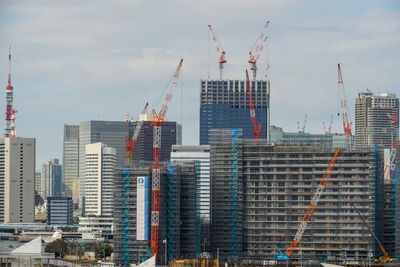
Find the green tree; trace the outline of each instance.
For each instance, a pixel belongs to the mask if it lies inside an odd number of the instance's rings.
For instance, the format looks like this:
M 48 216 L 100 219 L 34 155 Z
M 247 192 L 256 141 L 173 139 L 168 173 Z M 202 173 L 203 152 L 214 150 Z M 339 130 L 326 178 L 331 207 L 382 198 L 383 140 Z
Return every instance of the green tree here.
M 59 239 L 47 244 L 45 250 L 45 252 L 51 253 L 55 253 L 55 256 L 63 258 L 65 253 L 67 249 L 67 242 L 62 239 Z
M 113 248 L 109 245 L 104 245 L 102 246 L 98 246 L 95 251 L 95 258 L 99 260 L 102 259 L 107 259 L 107 257 L 111 256 L 112 252 L 113 252 Z

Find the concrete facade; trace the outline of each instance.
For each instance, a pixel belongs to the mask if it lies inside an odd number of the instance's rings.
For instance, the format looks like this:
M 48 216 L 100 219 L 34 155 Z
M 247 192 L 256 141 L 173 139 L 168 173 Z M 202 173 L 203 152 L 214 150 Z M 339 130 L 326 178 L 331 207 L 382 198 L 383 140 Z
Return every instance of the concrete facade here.
M 85 158 L 85 215 L 107 216 L 112 217 L 113 210 L 114 176 L 114 172 L 116 165 L 116 149 L 99 142 L 100 143 L 95 143 L 86 145 Z
M 35 138 L 25 138 L 17 137 L 15 138 L 0 138 L 0 223 L 34 223 L 34 190 L 35 168 Z
M 52 196 L 61 196 L 63 192 L 62 171 L 62 167 L 58 159 L 52 159 L 49 161 L 47 161 L 42 164 L 41 173 L 41 188 L 40 195 L 45 199 Z
M 397 111 L 397 119 L 398 121 L 399 107 L 399 100 L 395 94 L 386 93 L 378 96 L 375 96 L 370 93 L 359 93 L 355 103 L 355 143 L 357 148 L 365 148 L 372 147 L 376 144 L 381 144 L 387 148 L 391 147 L 390 143 L 399 139 L 399 124 L 392 124 L 390 119 Z M 384 112 L 384 108 L 389 114 L 389 116 Z

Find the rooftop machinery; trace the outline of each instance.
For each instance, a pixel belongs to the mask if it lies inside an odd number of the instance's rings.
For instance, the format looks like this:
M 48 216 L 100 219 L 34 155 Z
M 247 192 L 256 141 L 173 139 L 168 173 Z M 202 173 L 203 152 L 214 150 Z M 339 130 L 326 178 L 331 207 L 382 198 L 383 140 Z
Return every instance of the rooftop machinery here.
M 343 126 L 344 130 L 344 134 L 345 134 L 351 137 L 352 135 L 352 122 L 349 122 L 348 117 L 346 98 L 343 81 L 340 63 L 338 63 L 338 86 L 340 97 L 340 103 L 342 115 Z
M 184 59 L 181 59 L 174 73 L 167 84 L 168 90 L 165 96 L 161 109 L 157 115 L 156 111 L 153 109 L 152 111 L 153 121 L 151 124 L 153 127 L 153 150 L 152 173 L 152 182 L 151 211 L 151 233 L 150 248 L 152 256 L 157 255 L 158 250 L 159 236 L 159 223 L 160 201 L 160 178 L 161 156 L 161 127 L 165 119 L 167 111 L 173 95 L 173 92 L 177 84 L 179 78 L 182 65 Z
M 261 124 L 256 122 L 256 117 L 253 99 L 252 91 L 252 87 L 250 82 L 248 72 L 246 68 L 246 95 L 248 99 L 249 103 L 250 113 L 252 127 L 253 135 L 254 139 L 260 139 L 261 137 Z
M 265 43 L 267 39 L 266 32 L 268 26 L 270 22 L 271 21 L 267 21 L 262 31 L 251 49 L 249 53 L 249 59 L 248 63 L 250 63 L 250 70 L 252 70 L 253 74 L 253 79 L 255 82 L 256 78 L 257 68 L 256 63 L 259 58 L 262 51 L 264 47 L 264 43 Z
M 299 226 L 296 234 L 288 249 L 284 253 L 280 250 L 278 246 L 276 246 L 277 253 L 275 256 L 275 260 L 289 260 L 293 252 L 301 240 L 308 223 L 310 220 L 314 210 L 315 209 L 322 194 L 326 186 L 341 150 L 337 150 L 329 163 L 319 184 L 308 208 Z
M 219 60 L 220 78 L 220 80 L 222 80 L 222 76 L 223 64 L 227 62 L 225 58 L 225 55 L 226 53 L 222 46 L 216 37 L 211 25 L 208 25 L 208 27 L 212 35 L 212 37 L 216 47 L 218 53 L 220 53 Z

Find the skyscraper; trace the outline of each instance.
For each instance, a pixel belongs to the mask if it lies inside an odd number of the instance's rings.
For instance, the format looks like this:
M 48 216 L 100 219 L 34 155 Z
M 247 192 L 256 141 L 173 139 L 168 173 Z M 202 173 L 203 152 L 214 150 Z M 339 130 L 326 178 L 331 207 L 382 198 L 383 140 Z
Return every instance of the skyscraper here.
M 200 80 L 200 145 L 205 145 L 209 144 L 209 129 L 234 128 L 239 128 L 243 129 L 243 137 L 247 139 L 253 138 L 249 106 L 248 100 L 246 96 L 246 81 L 240 80 Z M 261 138 L 269 140 L 269 126 L 270 122 L 269 118 L 270 102 L 270 84 L 269 80 L 263 81 L 259 80 L 251 82 L 255 110 L 257 122 L 261 124 Z
M 65 187 L 65 192 L 67 196 L 72 196 L 72 198 L 77 199 L 79 198 L 79 187 L 77 186 L 79 183 L 79 125 L 64 125 L 63 151 L 63 160 L 62 164 L 63 170 L 63 179 Z
M 49 161 L 47 161 L 42 164 L 41 175 L 41 196 L 45 199 L 52 196 L 61 196 L 63 191 L 62 174 L 62 168 L 60 164 L 58 159 L 52 159 Z
M 85 215 L 107 216 L 111 218 L 113 211 L 114 170 L 116 165 L 116 149 L 99 142 L 100 143 L 95 143 L 86 145 L 85 156 L 85 211 Z
M 142 128 L 136 142 L 135 146 L 133 150 L 133 161 L 140 161 L 151 162 L 153 158 L 153 128 L 151 125 L 151 121 L 144 121 Z M 171 154 L 171 149 L 172 145 L 181 144 L 182 138 L 182 129 L 181 125 L 176 122 L 168 121 L 164 121 L 161 128 L 162 141 L 161 148 L 161 162 L 169 162 Z M 138 122 L 134 121 L 129 123 L 129 133 L 130 139 Z
M 390 143 L 399 139 L 399 126 L 398 122 L 399 106 L 399 100 L 395 94 L 386 93 L 379 96 L 375 96 L 370 93 L 359 93 L 355 103 L 355 143 L 358 148 L 365 148 L 372 147 L 376 144 L 381 144 L 385 147 L 391 147 Z M 397 123 L 397 124 L 393 121 L 397 119 Z M 396 118 L 395 114 L 397 111 L 397 118 Z
M 34 223 L 34 190 L 35 168 L 35 138 L 23 138 L 19 137 L 11 138 L 5 137 L 7 138 L 0 138 L 0 223 Z
M 210 145 L 192 146 L 173 145 L 171 151 L 171 161 L 176 162 L 184 162 L 197 161 L 199 169 L 199 178 L 197 182 L 197 188 L 199 188 L 198 197 L 200 212 L 201 217 L 210 218 Z
M 85 191 L 85 159 L 86 145 L 100 142 L 110 147 L 115 148 L 116 152 L 116 166 L 121 167 L 125 162 L 125 138 L 129 133 L 129 128 L 127 122 L 119 121 L 85 121 L 80 123 L 79 130 L 79 178 L 80 198 L 84 197 Z

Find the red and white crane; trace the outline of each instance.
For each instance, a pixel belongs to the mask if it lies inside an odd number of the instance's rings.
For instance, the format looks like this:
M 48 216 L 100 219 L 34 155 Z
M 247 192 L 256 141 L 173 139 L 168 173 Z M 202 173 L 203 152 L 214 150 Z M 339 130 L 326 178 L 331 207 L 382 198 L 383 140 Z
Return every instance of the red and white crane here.
M 333 120 L 333 115 L 331 115 L 330 120 L 330 124 L 327 130 L 324 120 L 323 123 L 322 121 L 324 133 L 327 134 L 329 133 L 330 135 L 331 132 Z
M 283 254 L 277 246 L 277 249 L 278 254 L 274 257 L 278 260 L 289 260 L 293 252 L 301 240 L 307 226 L 322 194 L 326 186 L 341 150 L 337 150 L 332 158 L 329 163 L 318 186 L 316 191 L 300 224 L 297 231 L 295 236 L 288 249 Z
M 260 139 L 261 137 L 261 124 L 256 122 L 256 117 L 253 99 L 251 83 L 250 82 L 248 72 L 246 68 L 246 95 L 248 99 L 249 103 L 250 113 L 252 127 L 253 135 L 254 139 Z
M 208 25 L 208 27 L 212 35 L 212 38 L 215 44 L 217 51 L 220 55 L 219 56 L 219 64 L 220 76 L 220 80 L 222 80 L 222 71 L 224 67 L 223 64 L 227 62 L 225 58 L 225 55 L 226 53 L 222 46 L 216 37 L 216 36 L 213 30 L 211 25 Z
M 352 135 L 352 122 L 349 122 L 347 108 L 346 97 L 344 87 L 342 74 L 341 70 L 340 63 L 338 63 L 338 86 L 340 97 L 340 101 L 342 116 L 343 126 L 344 130 L 344 134 L 345 134 L 351 137 Z
M 297 121 L 297 128 L 299 133 L 304 133 L 305 131 L 307 120 L 308 116 L 306 113 L 305 116 L 304 120 L 303 125 L 301 128 L 300 123 L 301 122 Z
M 256 63 L 259 58 L 262 51 L 263 51 L 264 45 L 267 39 L 266 32 L 270 21 L 267 21 L 262 31 L 251 49 L 249 53 L 249 59 L 248 63 L 250 63 L 250 70 L 252 70 L 253 74 L 253 79 L 255 82 L 256 78 L 257 68 Z
M 152 112 L 153 120 L 151 124 L 153 127 L 153 150 L 152 173 L 152 189 L 151 212 L 151 233 L 150 248 L 152 256 L 157 255 L 158 250 L 159 234 L 159 223 L 160 201 L 160 177 L 161 155 L 161 127 L 165 119 L 167 111 L 173 95 L 173 92 L 177 84 L 179 78 L 182 65 L 184 59 L 181 59 L 174 73 L 170 79 L 168 83 L 168 90 L 165 96 L 161 109 L 157 115 L 156 111 L 153 108 Z
M 129 136 L 126 136 L 126 147 L 125 145 L 126 151 L 126 164 L 129 165 L 131 164 L 133 159 L 132 152 L 135 145 L 136 141 L 141 129 L 144 122 L 144 121 L 139 119 L 138 123 L 135 128 L 134 132 L 131 139 L 129 139 Z M 145 115 L 147 113 L 148 103 L 146 103 L 144 108 L 142 111 L 141 115 Z

